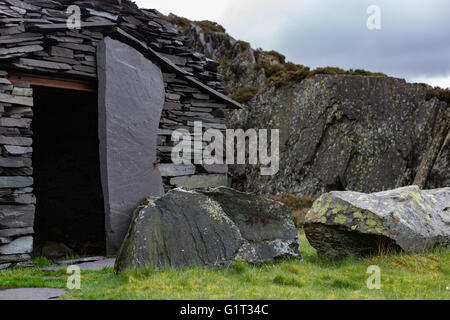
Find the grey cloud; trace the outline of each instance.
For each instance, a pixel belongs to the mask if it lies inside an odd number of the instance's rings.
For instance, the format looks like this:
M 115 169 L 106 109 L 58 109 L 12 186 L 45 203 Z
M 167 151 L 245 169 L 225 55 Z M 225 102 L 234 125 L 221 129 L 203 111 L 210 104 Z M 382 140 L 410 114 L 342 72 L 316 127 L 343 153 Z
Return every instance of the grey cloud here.
M 264 28 L 252 29 L 252 16 L 246 15 L 242 17 L 235 15 L 233 19 L 238 29 L 233 27 L 233 21 L 226 21 L 232 34 L 246 34 L 244 40 L 252 42 L 252 38 L 266 49 L 275 49 L 285 54 L 289 60 L 314 67 L 323 66 L 336 66 L 346 68 L 359 68 L 384 72 L 390 75 L 409 78 L 420 76 L 441 76 L 450 75 L 450 20 L 447 16 L 450 12 L 450 1 L 444 0 L 371 0 L 303 0 L 273 14 L 283 13 L 283 18 L 271 20 Z M 380 5 L 382 12 L 382 30 L 373 31 L 367 30 L 366 23 L 368 16 L 366 12 L 368 5 Z M 255 8 L 253 17 L 258 17 L 258 8 Z M 263 34 L 272 34 L 265 39 Z M 245 17 L 245 23 L 238 20 Z M 246 24 L 249 29 L 242 30 Z

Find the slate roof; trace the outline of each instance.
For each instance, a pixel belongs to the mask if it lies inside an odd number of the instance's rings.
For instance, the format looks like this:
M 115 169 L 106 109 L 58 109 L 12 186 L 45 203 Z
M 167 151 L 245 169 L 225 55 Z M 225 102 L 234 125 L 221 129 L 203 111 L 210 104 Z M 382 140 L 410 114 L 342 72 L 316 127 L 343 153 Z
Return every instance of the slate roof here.
M 161 17 L 156 10 L 140 9 L 130 0 L 101 0 L 79 1 L 55 0 L 0 0 L 0 68 L 36 74 L 57 74 L 62 77 L 96 79 L 96 45 L 106 35 L 119 40 L 133 47 L 160 66 L 163 72 L 173 73 L 185 80 L 192 86 L 208 93 L 217 100 L 232 108 L 241 108 L 240 104 L 228 97 L 222 85 L 223 77 L 217 71 L 218 63 L 191 49 L 191 43 L 189 39 L 180 35 L 175 27 Z M 81 30 L 68 30 L 67 25 L 68 14 L 66 9 L 71 5 L 78 5 L 81 9 L 82 21 Z

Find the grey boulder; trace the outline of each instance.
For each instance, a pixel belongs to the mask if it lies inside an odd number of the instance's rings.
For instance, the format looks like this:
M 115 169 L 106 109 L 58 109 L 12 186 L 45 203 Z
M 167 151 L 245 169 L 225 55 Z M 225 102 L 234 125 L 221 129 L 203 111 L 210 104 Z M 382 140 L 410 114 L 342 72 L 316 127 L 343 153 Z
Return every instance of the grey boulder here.
M 118 256 L 115 266 L 116 273 L 126 269 L 141 268 L 148 266 L 157 267 L 216 266 L 226 265 L 238 260 L 253 263 L 272 261 L 281 258 L 301 258 L 298 248 L 298 234 L 289 209 L 280 203 L 222 187 L 215 189 L 191 191 L 180 189 L 173 190 L 163 197 L 150 199 L 136 210 L 129 230 Z
M 446 246 L 450 245 L 450 188 L 423 191 L 416 186 L 412 186 L 389 191 L 371 194 L 366 194 L 354 192 L 332 192 L 324 195 L 314 203 L 313 208 L 308 212 L 304 227 L 308 240 L 321 256 L 332 259 L 348 256 L 363 257 L 394 250 L 416 253 L 421 253 L 432 249 L 439 245 Z

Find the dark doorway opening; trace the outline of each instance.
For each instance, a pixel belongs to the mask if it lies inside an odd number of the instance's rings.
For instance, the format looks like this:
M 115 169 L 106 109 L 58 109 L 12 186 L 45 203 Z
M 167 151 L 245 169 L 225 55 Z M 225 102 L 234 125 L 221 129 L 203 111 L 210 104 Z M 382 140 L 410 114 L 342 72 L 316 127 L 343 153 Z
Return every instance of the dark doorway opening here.
M 62 243 L 78 254 L 97 254 L 106 252 L 105 233 L 105 216 L 100 174 L 97 95 L 95 93 L 39 87 L 34 87 L 34 116 L 32 124 L 33 136 L 33 152 L 34 190 L 37 200 L 35 220 L 35 247 L 40 248 L 47 243 Z

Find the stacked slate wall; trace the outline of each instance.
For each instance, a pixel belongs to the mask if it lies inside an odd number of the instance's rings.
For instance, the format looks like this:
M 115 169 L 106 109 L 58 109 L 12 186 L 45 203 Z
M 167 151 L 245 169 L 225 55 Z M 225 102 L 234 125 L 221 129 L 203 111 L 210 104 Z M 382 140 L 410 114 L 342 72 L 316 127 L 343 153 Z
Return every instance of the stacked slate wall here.
M 225 92 L 222 85 L 223 77 L 217 72 L 218 63 L 192 50 L 190 40 L 178 34 L 178 30 L 162 18 L 153 10 L 141 10 L 129 1 L 69 1 L 58 1 L 42 0 L 38 1 L 0 0 L 0 65 L 14 72 L 60 76 L 75 79 L 89 79 L 96 82 L 97 76 L 96 53 L 98 43 L 118 27 L 138 41 L 142 41 L 162 59 L 171 64 L 172 68 L 162 66 L 167 94 L 165 106 L 160 125 L 159 152 L 166 190 L 176 187 L 212 187 L 227 184 L 227 166 L 172 166 L 170 157 L 172 144 L 170 135 L 174 129 L 183 128 L 193 131 L 193 121 L 203 121 L 206 127 L 225 130 L 224 111 L 228 107 L 212 91 L 219 94 Z M 68 15 L 66 11 L 69 4 L 79 5 L 82 9 L 82 30 L 69 30 L 66 26 Z M 187 80 L 185 76 L 192 76 L 199 82 L 208 87 L 209 90 L 200 89 Z M 160 66 L 162 61 L 153 61 Z
M 35 207 L 36 200 L 33 194 L 32 159 L 32 133 L 30 129 L 33 113 L 33 106 L 32 89 L 25 84 L 13 84 L 4 77 L 8 74 L 4 71 L 0 71 L 0 147 L 1 151 L 0 160 L 0 270 L 10 267 L 22 265 L 28 265 L 33 248 L 33 230 Z
M 224 110 L 226 106 L 212 99 L 210 95 L 206 93 L 202 93 L 199 89 L 189 86 L 185 80 L 181 79 L 174 74 L 163 73 L 166 86 L 166 99 L 161 120 L 159 134 L 159 139 L 158 156 L 161 161 L 159 168 L 164 180 L 166 189 L 177 187 L 193 188 L 223 186 L 228 184 L 228 165 L 214 165 L 196 164 L 197 160 L 203 157 L 202 150 L 191 149 L 191 164 L 183 165 L 176 165 L 172 164 L 171 156 L 174 144 L 171 138 L 174 130 L 179 129 L 183 129 L 188 130 L 191 134 L 191 141 L 195 140 L 194 131 L 194 123 L 201 120 L 204 131 L 210 128 L 220 130 L 224 132 L 226 130 Z
M 121 40 L 133 46 L 162 69 L 166 88 L 166 101 L 159 129 L 159 167 L 164 179 L 166 190 L 176 187 L 210 187 L 227 184 L 228 170 L 227 165 L 217 166 L 189 165 L 179 166 L 173 165 L 170 157 L 173 146 L 171 135 L 175 129 L 187 129 L 192 133 L 194 121 L 203 120 L 206 129 L 211 128 L 225 130 L 224 108 L 240 106 L 223 94 L 222 77 L 217 70 L 217 63 L 192 50 L 190 41 L 185 37 L 179 36 L 177 29 L 160 17 L 155 10 L 139 10 L 135 4 L 127 0 L 68 1 L 62 0 L 0 0 L 0 69 L 16 75 L 29 74 L 91 81 L 95 88 L 97 81 L 96 53 L 98 44 L 106 35 Z M 32 135 L 30 128 L 32 117 L 32 91 L 27 84 L 11 84 L 7 73 L 2 71 L 0 79 L 0 114 L 0 144 L 2 151 L 0 166 L 0 269 L 28 263 L 33 243 L 33 225 L 35 206 L 31 157 Z M 81 30 L 69 30 L 66 24 L 68 16 L 66 12 L 69 5 L 81 6 L 82 21 Z

